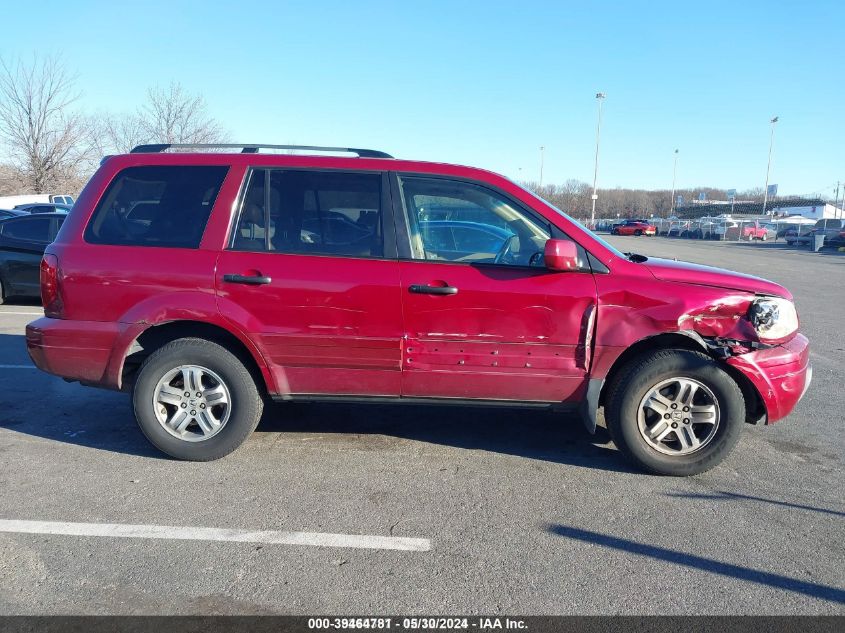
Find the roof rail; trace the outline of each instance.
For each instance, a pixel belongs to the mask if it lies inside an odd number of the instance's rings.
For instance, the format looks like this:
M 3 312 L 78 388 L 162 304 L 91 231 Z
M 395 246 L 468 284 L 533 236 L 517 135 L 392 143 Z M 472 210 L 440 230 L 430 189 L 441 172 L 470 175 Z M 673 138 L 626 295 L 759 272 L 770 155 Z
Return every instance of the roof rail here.
M 363 158 L 392 158 L 394 157 L 384 152 L 369 149 L 314 146 L 288 145 L 261 144 L 173 144 L 145 144 L 134 147 L 130 153 L 160 153 L 170 149 L 240 149 L 242 153 L 256 153 L 261 149 L 301 150 L 327 152 L 338 152 L 351 153 Z

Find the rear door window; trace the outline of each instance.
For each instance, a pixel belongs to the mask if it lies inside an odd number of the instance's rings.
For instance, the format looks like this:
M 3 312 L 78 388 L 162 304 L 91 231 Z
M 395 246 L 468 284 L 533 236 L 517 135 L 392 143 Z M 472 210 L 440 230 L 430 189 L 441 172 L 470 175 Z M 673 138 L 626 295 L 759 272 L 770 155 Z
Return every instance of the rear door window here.
M 128 168 L 119 173 L 109 186 L 86 228 L 85 238 L 89 243 L 103 244 L 183 248 L 198 248 L 212 208 L 228 169 L 224 166 L 143 166 Z
M 323 172 L 298 170 L 254 170 L 250 175 L 232 242 L 234 250 L 265 251 L 294 254 L 331 255 L 353 257 L 383 257 L 384 246 L 381 174 L 365 173 Z
M 51 218 L 47 217 L 31 217 L 5 222 L 0 229 L 4 237 L 14 239 L 47 243 L 51 240 Z

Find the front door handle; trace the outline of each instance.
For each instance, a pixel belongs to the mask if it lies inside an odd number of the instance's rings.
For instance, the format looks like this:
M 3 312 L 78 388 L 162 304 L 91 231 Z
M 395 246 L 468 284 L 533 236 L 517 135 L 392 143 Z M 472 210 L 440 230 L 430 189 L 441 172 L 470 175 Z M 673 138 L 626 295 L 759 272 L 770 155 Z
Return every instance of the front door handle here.
M 450 286 L 436 286 L 415 284 L 409 286 L 409 292 L 417 294 L 448 295 L 453 295 L 458 293 L 458 288 Z
M 252 285 L 265 285 L 271 283 L 271 278 L 266 276 L 251 276 L 235 274 L 224 274 L 223 279 L 225 282 Z

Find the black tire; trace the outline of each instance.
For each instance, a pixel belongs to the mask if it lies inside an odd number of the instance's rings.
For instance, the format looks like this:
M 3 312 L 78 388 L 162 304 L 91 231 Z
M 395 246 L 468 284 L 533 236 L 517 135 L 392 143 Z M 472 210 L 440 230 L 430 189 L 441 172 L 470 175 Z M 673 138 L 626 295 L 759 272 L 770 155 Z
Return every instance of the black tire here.
M 4 304 L 5 293 L 2 279 L 0 279 L 0 305 Z
M 168 343 L 150 355 L 142 364 L 133 387 L 132 396 L 135 415 L 142 432 L 153 445 L 166 454 L 177 459 L 193 461 L 209 461 L 221 458 L 238 448 L 255 429 L 261 417 L 263 406 L 263 399 L 250 372 L 238 357 L 220 345 L 204 339 L 194 338 L 183 338 Z M 223 379 L 230 393 L 231 398 L 229 418 L 219 432 L 205 440 L 192 442 L 180 439 L 166 431 L 158 420 L 153 405 L 153 397 L 157 384 L 167 373 L 181 365 L 195 365 L 209 369 Z
M 672 476 L 688 476 L 702 473 L 718 465 L 731 451 L 738 441 L 745 419 L 745 403 L 739 386 L 713 359 L 703 353 L 687 350 L 659 350 L 642 356 L 625 366 L 609 389 L 605 413 L 609 433 L 619 450 L 636 465 L 651 473 Z M 640 432 L 637 419 L 639 403 L 656 384 L 674 377 L 691 378 L 705 385 L 714 395 L 719 409 L 719 424 L 710 441 L 694 452 L 683 455 L 667 455 L 650 446 Z
M 634 235 L 639 237 L 640 236 L 642 235 L 642 231 L 638 229 L 634 231 Z

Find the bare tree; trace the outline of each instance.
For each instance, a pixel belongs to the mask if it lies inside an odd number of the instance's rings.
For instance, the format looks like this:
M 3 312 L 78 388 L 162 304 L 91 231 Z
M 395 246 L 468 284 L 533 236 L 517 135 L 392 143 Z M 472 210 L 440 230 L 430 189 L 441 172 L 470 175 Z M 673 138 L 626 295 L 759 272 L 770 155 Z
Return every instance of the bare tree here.
M 167 89 L 151 88 L 148 92 L 148 102 L 140 108 L 138 115 L 140 127 L 147 142 L 170 143 L 207 143 L 224 142 L 225 135 L 219 123 L 209 116 L 204 98 L 200 95 L 192 95 L 186 92 L 180 84 L 173 82 Z
M 70 109 L 79 96 L 75 88 L 75 77 L 67 72 L 56 58 L 39 59 L 34 56 L 31 65 L 19 60 L 10 62 L 0 59 L 0 139 L 7 146 L 12 164 L 24 178 L 23 187 L 37 193 L 60 188 L 78 179 L 79 173 L 91 157 L 90 132 L 86 119 Z
M 25 178 L 19 169 L 12 165 L 4 164 L 0 164 L 0 196 L 9 195 L 14 195 L 26 189 Z
M 99 155 L 104 155 L 116 153 L 129 153 L 133 147 L 149 141 L 140 115 L 132 113 L 114 114 L 106 113 L 97 117 L 94 126 L 96 130 L 96 144 Z

